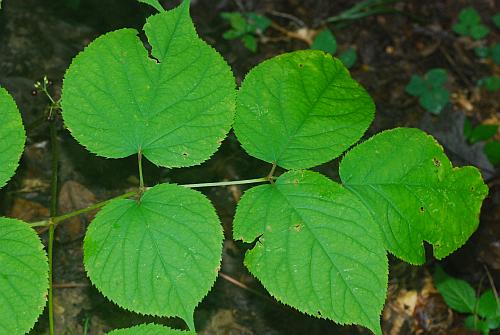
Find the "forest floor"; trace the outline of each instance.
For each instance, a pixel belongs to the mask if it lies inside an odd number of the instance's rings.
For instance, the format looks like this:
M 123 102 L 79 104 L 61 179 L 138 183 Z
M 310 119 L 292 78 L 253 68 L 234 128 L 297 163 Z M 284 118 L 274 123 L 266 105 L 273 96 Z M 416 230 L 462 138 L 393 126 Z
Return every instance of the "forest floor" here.
M 397 126 L 421 128 L 436 136 L 455 166 L 474 165 L 480 168 L 491 192 L 483 205 L 479 229 L 460 250 L 440 263 L 448 273 L 469 282 L 477 291 L 489 288 L 487 272 L 491 273 L 494 282 L 500 290 L 500 181 L 498 173 L 483 154 L 482 144 L 469 145 L 463 134 L 464 118 L 469 118 L 473 124 L 500 124 L 499 94 L 487 91 L 476 84 L 479 79 L 500 71 L 491 62 L 479 60 L 474 54 L 472 40 L 458 36 L 450 29 L 462 8 L 473 5 L 486 21 L 499 10 L 494 0 L 450 0 L 432 1 L 408 0 L 395 3 L 396 13 L 377 15 L 329 26 L 335 34 L 341 51 L 353 46 L 358 52 L 358 61 L 350 72 L 372 95 L 377 107 L 377 115 L 366 136 Z M 100 34 L 123 27 L 141 28 L 146 17 L 152 13 L 148 7 L 131 0 L 56 0 L 4 0 L 0 16 L 0 85 L 12 92 L 22 112 L 28 135 L 27 146 L 17 175 L 0 194 L 0 214 L 33 221 L 48 217 L 51 154 L 49 142 L 49 128 L 43 119 L 48 100 L 41 94 L 33 95 L 33 84 L 46 74 L 52 82 L 51 91 L 58 98 L 64 73 L 74 56 Z M 192 16 L 200 36 L 217 49 L 229 62 L 239 83 L 248 71 L 263 60 L 285 52 L 307 48 L 307 43 L 285 32 L 300 32 L 306 35 L 324 27 L 324 20 L 353 6 L 357 0 L 302 0 L 192 0 Z M 246 187 L 232 187 L 203 189 L 216 207 L 226 232 L 221 273 L 213 289 L 196 310 L 195 318 L 200 334 L 311 334 L 369 334 L 366 330 L 353 326 L 338 326 L 328 321 L 306 316 L 273 300 L 243 266 L 243 256 L 248 247 L 231 239 L 231 225 L 236 205 Z M 177 319 L 144 317 L 121 309 L 103 297 L 90 283 L 83 268 L 82 244 L 85 230 L 93 216 L 87 214 L 57 229 L 54 260 L 56 326 L 60 334 L 103 334 L 111 329 L 152 321 L 182 328 L 183 322 Z M 464 316 L 450 310 L 437 292 L 432 279 L 433 269 L 437 262 L 430 255 L 425 266 L 415 267 L 391 257 L 388 297 L 382 319 L 385 334 L 474 334 L 464 327 Z M 138 184 L 135 159 L 108 160 L 93 156 L 76 143 L 67 130 L 60 126 L 58 138 L 60 142 L 60 183 L 59 212 L 69 212 L 122 193 Z M 162 182 L 190 183 L 257 178 L 267 175 L 270 166 L 247 155 L 231 133 L 217 154 L 201 166 L 178 170 L 160 169 L 150 164 L 145 166 L 146 184 L 153 185 Z M 405 92 L 405 87 L 413 74 L 423 74 L 433 68 L 445 68 L 449 74 L 447 87 L 452 94 L 451 102 L 438 117 L 420 108 L 416 99 Z M 257 53 L 250 52 L 238 41 L 226 41 L 221 36 L 228 27 L 220 13 L 242 10 L 266 15 L 283 30 L 269 29 L 261 40 Z M 337 180 L 338 160 L 315 169 Z M 31 334 L 47 334 L 46 311 Z M 493 28 L 487 40 L 498 42 L 498 31 Z M 46 243 L 48 233 L 42 228 L 39 234 Z M 172 8 L 179 1 L 162 1 Z

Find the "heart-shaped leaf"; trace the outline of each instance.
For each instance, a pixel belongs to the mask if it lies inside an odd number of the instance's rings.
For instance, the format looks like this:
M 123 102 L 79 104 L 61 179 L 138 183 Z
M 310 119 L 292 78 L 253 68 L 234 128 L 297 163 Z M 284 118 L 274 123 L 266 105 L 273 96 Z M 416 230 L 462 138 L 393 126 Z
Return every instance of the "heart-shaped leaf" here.
M 473 167 L 453 168 L 440 145 L 430 136 L 418 129 L 398 128 L 380 133 L 348 152 L 340 164 L 340 175 L 344 185 L 364 203 L 383 232 L 385 246 L 391 253 L 404 260 L 414 264 L 422 264 L 425 260 L 423 240 L 433 244 L 435 257 L 442 259 L 464 244 L 478 226 L 481 205 L 488 192 L 488 188 L 484 183 L 478 170 Z
M 231 127 L 235 105 L 235 82 L 230 68 L 216 51 L 198 37 L 189 14 L 189 1 L 185 0 L 180 6 L 172 10 L 149 17 L 144 27 L 146 35 L 152 47 L 151 57 L 133 29 L 121 29 L 99 37 L 74 59 L 65 76 L 62 97 L 62 104 L 64 121 L 74 137 L 92 152 L 110 158 L 121 158 L 140 152 L 156 165 L 171 167 L 191 166 L 203 162 L 215 152 Z
M 107 297 L 122 307 L 139 313 L 163 316 L 181 316 L 190 327 L 194 331 L 193 316 L 194 308 L 208 292 L 215 281 L 220 266 L 223 235 L 219 220 L 211 203 L 199 192 L 180 186 L 168 184 L 163 184 L 146 191 L 139 201 L 122 199 L 112 201 L 100 211 L 90 225 L 84 241 L 84 262 L 88 275 L 97 288 Z
M 0 218 L 0 334 L 24 334 L 29 332 L 44 309 L 48 287 L 48 267 L 47 258 L 40 240 L 36 232 L 24 222 L 14 219 Z
M 324 163 L 338 156 L 361 137 L 373 120 L 375 106 L 367 92 L 355 81 L 350 76 L 348 71 L 340 61 L 321 51 L 306 50 L 281 55 L 261 63 L 249 72 L 241 86 L 238 96 L 236 117 L 234 126 L 235 132 L 244 149 L 252 156 L 288 169 L 307 168 Z
M 259 239 L 254 248 L 246 254 L 245 263 L 248 268 L 263 284 L 275 298 L 308 314 L 333 320 L 341 324 L 360 324 L 381 335 L 380 315 L 386 296 L 388 265 L 386 255 L 377 225 L 372 220 L 369 213 L 357 199 L 340 185 L 317 173 L 308 171 L 293 171 L 280 176 L 273 185 L 258 186 L 246 191 L 238 206 L 234 222 L 234 238 L 249 242 Z
M 3 88 L 0 87 L 0 118 L 2 121 L 2 125 L 0 128 L 0 188 L 4 186 L 8 180 L 12 177 L 18 165 L 20 157 L 24 149 L 25 137 L 25 133 L 21 117 L 15 102 L 8 92 Z
M 109 335 L 166 335 L 196 335 L 196 333 L 192 332 L 177 330 L 169 328 L 168 327 L 155 324 L 143 324 L 129 328 L 114 330 L 106 334 Z

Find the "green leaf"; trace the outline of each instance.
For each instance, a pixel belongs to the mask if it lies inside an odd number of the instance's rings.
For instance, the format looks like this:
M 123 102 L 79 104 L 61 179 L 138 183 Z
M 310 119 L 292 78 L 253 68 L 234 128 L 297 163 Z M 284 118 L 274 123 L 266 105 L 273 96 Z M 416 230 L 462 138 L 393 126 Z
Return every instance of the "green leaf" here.
M 489 28 L 482 24 L 481 23 L 481 18 L 478 12 L 474 8 L 470 7 L 462 10 L 459 15 L 459 19 L 458 23 L 453 26 L 453 30 L 458 34 L 465 36 L 470 36 L 474 39 L 478 40 L 486 36 L 489 32 Z
M 500 90 L 500 77 L 496 76 L 491 76 L 481 79 L 480 84 L 484 86 L 489 91 L 493 92 L 499 90 Z
M 423 241 L 433 244 L 435 258 L 442 259 L 464 244 L 478 226 L 481 205 L 488 192 L 488 188 L 484 183 L 478 170 L 473 167 L 453 168 L 440 145 L 430 136 L 418 129 L 406 128 L 395 128 L 378 134 L 349 151 L 342 160 L 340 166 L 340 177 L 346 187 L 361 200 L 370 211 L 382 230 L 386 248 L 396 256 L 413 264 L 423 264 L 425 260 Z
M 350 68 L 356 63 L 357 59 L 357 54 L 355 49 L 351 47 L 350 48 L 341 54 L 340 54 L 338 58 L 339 58 L 346 68 Z
M 144 29 L 152 48 L 152 59 L 133 29 L 121 29 L 99 37 L 74 59 L 65 76 L 62 95 L 62 104 L 64 121 L 74 137 L 93 153 L 110 158 L 121 158 L 140 152 L 155 164 L 168 167 L 178 167 L 199 164 L 209 158 L 217 149 L 229 130 L 232 122 L 235 104 L 235 82 L 229 66 L 217 52 L 198 37 L 189 14 L 189 1 L 184 1 L 180 6 L 172 10 L 149 17 Z
M 478 309 L 477 311 L 480 316 L 484 318 L 493 318 L 500 317 L 500 310 L 499 303 L 492 290 L 490 289 L 483 293 L 480 297 L 478 303 Z
M 498 316 L 494 318 L 489 318 L 485 320 L 486 323 L 489 329 L 496 329 L 500 328 L 500 316 Z
M 42 244 L 36 232 L 24 222 L 18 220 L 6 218 L 0 218 L 0 332 L 4 334 L 24 334 L 29 332 L 44 309 L 48 287 L 48 263 Z
M 417 75 L 412 75 L 411 79 L 408 85 L 405 87 L 405 91 L 409 94 L 413 96 L 417 96 L 417 97 L 423 94 L 426 90 L 426 83 L 422 77 Z
M 451 277 L 447 274 L 439 267 L 437 267 L 434 276 L 435 285 L 449 307 L 461 313 L 475 313 L 476 297 L 474 289 L 465 281 Z
M 143 324 L 129 328 L 114 330 L 106 334 L 109 335 L 196 335 L 195 332 L 184 331 L 172 329 L 168 327 L 160 325 L 154 324 Z
M 21 117 L 15 102 L 8 92 L 4 89 L 0 87 L 0 119 L 2 120 L 2 124 L 0 128 L 0 188 L 4 186 L 9 179 L 13 176 L 17 167 L 22 153 L 24 149 L 25 137 L 25 131 L 23 126 Z
M 436 68 L 429 70 L 426 74 L 426 82 L 428 83 L 429 87 L 435 88 L 443 86 L 447 82 L 448 78 L 448 75 L 446 70 L 441 68 Z
M 500 164 L 500 142 L 498 141 L 492 141 L 487 143 L 486 143 L 484 147 L 484 152 L 488 158 L 490 162 L 494 165 L 496 165 Z
M 239 12 L 224 12 L 220 15 L 224 20 L 228 21 L 231 26 L 233 29 L 233 34 L 236 35 L 241 36 L 245 34 L 249 31 L 248 24 L 246 18 Z
M 181 316 L 194 331 L 193 316 L 194 308 L 208 292 L 216 279 L 220 263 L 223 235 L 219 220 L 212 205 L 201 193 L 177 185 L 163 184 L 156 186 L 145 192 L 140 200 L 114 200 L 104 207 L 97 215 L 90 225 L 84 241 L 84 261 L 87 272 L 94 285 L 108 298 L 122 307 L 139 313 L 163 316 Z
M 463 133 L 465 138 L 468 140 L 469 140 L 473 130 L 473 128 L 472 124 L 468 118 L 465 118 L 464 121 Z
M 447 89 L 440 87 L 436 87 L 431 90 L 425 91 L 420 97 L 419 101 L 420 105 L 428 111 L 434 114 L 440 114 L 442 110 L 447 104 L 449 101 L 449 93 Z
M 500 13 L 496 13 L 492 18 L 493 23 L 494 23 L 497 28 L 500 28 Z
M 419 101 L 420 105 L 430 112 L 435 114 L 439 114 L 449 100 L 449 93 L 447 89 L 442 86 L 447 82 L 448 77 L 446 70 L 438 68 L 430 70 L 426 73 L 425 78 L 423 78 L 417 75 L 413 75 L 409 83 L 406 87 L 406 92 L 411 95 L 419 97 Z
M 471 27 L 470 31 L 470 35 L 473 39 L 478 40 L 479 40 L 485 37 L 489 34 L 490 31 L 488 27 L 484 25 L 480 24 L 472 27 Z
M 136 0 L 142 3 L 148 4 L 149 5 L 156 9 L 160 13 L 165 11 L 165 10 L 161 5 L 158 0 Z M 186 1 L 189 2 L 189 0 Z
M 496 43 L 492 45 L 489 50 L 490 50 L 490 54 L 492 59 L 496 65 L 500 65 L 500 43 Z
M 461 23 L 457 23 L 452 26 L 453 31 L 458 34 L 464 36 L 468 35 L 469 31 L 469 29 L 468 25 Z
M 488 323 L 484 321 L 479 319 L 473 315 L 469 315 L 465 320 L 464 323 L 466 327 L 466 328 L 477 331 L 481 332 L 484 335 L 489 334 L 489 330 Z
M 469 25 L 474 25 L 480 23 L 481 19 L 481 18 L 478 12 L 472 7 L 468 7 L 461 10 L 459 14 L 459 21 L 462 23 Z
M 311 49 L 316 50 L 320 50 L 331 54 L 335 54 L 337 47 L 337 42 L 335 37 L 331 31 L 332 30 L 326 29 L 325 29 L 318 34 L 314 40 Z
M 473 129 L 468 138 L 471 144 L 476 143 L 480 141 L 484 141 L 494 137 L 498 130 L 498 125 L 489 125 L 481 124 L 479 125 Z
M 238 206 L 234 222 L 234 237 L 249 243 L 257 239 L 256 246 L 245 255 L 245 263 L 248 268 L 278 300 L 308 314 L 333 320 L 341 324 L 357 324 L 367 327 L 376 334 L 382 334 L 380 327 L 380 315 L 385 299 L 387 284 L 387 259 L 377 226 L 361 203 L 341 186 L 318 173 L 307 171 L 291 171 L 280 176 L 273 185 L 258 186 L 246 191 Z
M 253 52 L 256 52 L 257 48 L 257 41 L 255 37 L 249 34 L 247 34 L 243 36 L 242 35 L 241 39 L 243 43 L 246 48 Z
M 482 46 L 474 48 L 474 51 L 477 57 L 482 58 L 486 58 L 489 56 L 490 52 L 490 48 L 485 46 Z
M 237 39 L 243 36 L 242 35 L 240 32 L 239 32 L 235 30 L 229 30 L 223 33 L 223 38 L 227 40 L 232 40 Z
M 252 12 L 247 14 L 248 19 L 249 21 L 250 31 L 255 32 L 263 33 L 272 23 L 272 21 L 265 16 L 254 13 Z
M 251 155 L 268 162 L 276 162 L 278 166 L 288 169 L 307 168 L 324 163 L 338 156 L 361 137 L 373 120 L 375 107 L 370 96 L 357 82 L 353 80 L 341 62 L 330 55 L 319 51 L 306 50 L 281 55 L 266 61 L 251 70 L 243 82 L 239 92 L 237 104 L 237 113 L 234 126 L 235 132 L 244 149 Z

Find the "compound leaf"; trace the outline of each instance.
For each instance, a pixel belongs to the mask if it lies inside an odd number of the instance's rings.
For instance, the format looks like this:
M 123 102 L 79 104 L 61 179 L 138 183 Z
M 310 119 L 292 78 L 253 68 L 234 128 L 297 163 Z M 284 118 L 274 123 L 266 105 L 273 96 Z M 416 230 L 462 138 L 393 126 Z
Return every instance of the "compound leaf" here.
M 306 50 L 281 55 L 261 63 L 249 72 L 240 89 L 237 101 L 237 113 L 234 126 L 235 132 L 244 149 L 251 155 L 268 162 L 273 162 L 282 167 L 289 169 L 307 168 L 324 163 L 338 156 L 361 137 L 373 120 L 375 107 L 370 96 L 357 82 L 352 79 L 341 61 L 321 51 Z
M 97 288 L 107 297 L 122 307 L 139 313 L 163 316 L 181 316 L 193 330 L 193 310 L 211 288 L 216 278 L 220 264 L 223 235 L 219 220 L 212 205 L 201 193 L 176 185 L 164 184 L 156 186 L 145 192 L 139 201 L 122 199 L 112 201 L 100 211 L 90 225 L 84 241 L 84 262 L 88 275 Z
M 2 124 L 0 128 L 0 188 L 4 186 L 9 179 L 13 176 L 17 167 L 21 155 L 24 149 L 25 137 L 25 132 L 19 111 L 15 102 L 8 92 L 4 88 L 0 87 L 0 119 L 2 120 Z
M 449 307 L 461 313 L 475 313 L 476 297 L 474 289 L 465 281 L 451 277 L 447 274 L 438 266 L 434 275 L 434 281 L 439 292 L 443 297 Z
M 333 320 L 342 324 L 356 323 L 365 326 L 377 334 L 382 334 L 380 328 L 380 315 L 385 299 L 387 284 L 387 260 L 379 230 L 369 213 L 357 199 L 340 185 L 317 173 L 308 171 L 290 171 L 279 177 L 274 184 L 254 187 L 246 192 L 239 203 L 234 222 L 234 238 L 249 242 L 259 239 L 254 248 L 246 254 L 245 263 L 248 268 L 278 300 L 308 314 Z
M 196 335 L 195 332 L 176 330 L 168 327 L 156 324 L 143 324 L 132 327 L 123 329 L 118 329 L 110 332 L 106 334 L 111 335 L 138 335 L 136 334 L 145 335 Z
M 189 1 L 185 0 L 178 8 L 149 17 L 144 27 L 145 33 L 152 47 L 151 58 L 134 29 L 121 29 L 99 37 L 74 59 L 65 76 L 63 85 L 62 104 L 64 121 L 74 137 L 93 153 L 110 158 L 121 158 L 140 152 L 151 161 L 159 166 L 178 167 L 199 164 L 209 158 L 217 149 L 231 127 L 235 105 L 235 82 L 230 68 L 217 52 L 198 37 L 189 14 Z
M 423 240 L 434 245 L 434 254 L 438 259 L 442 259 L 463 245 L 478 226 L 481 205 L 488 192 L 488 188 L 484 183 L 478 170 L 473 167 L 453 168 L 440 145 L 430 136 L 418 129 L 404 128 L 397 128 L 376 135 L 348 152 L 340 164 L 340 175 L 344 185 L 364 203 L 382 230 L 386 248 L 397 257 L 414 264 L 422 264 L 425 260 Z
M 31 329 L 44 309 L 48 287 L 48 267 L 47 258 L 40 240 L 36 232 L 25 223 L 18 220 L 0 217 L 0 334 L 25 334 Z

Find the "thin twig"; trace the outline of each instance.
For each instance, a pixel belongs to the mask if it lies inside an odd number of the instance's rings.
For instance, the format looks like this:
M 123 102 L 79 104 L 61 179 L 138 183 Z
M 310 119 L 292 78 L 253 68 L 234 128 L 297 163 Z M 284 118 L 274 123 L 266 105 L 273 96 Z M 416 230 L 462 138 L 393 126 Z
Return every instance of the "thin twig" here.
M 55 283 L 51 286 L 54 288 L 63 289 L 74 288 L 78 288 L 87 287 L 90 285 L 86 283 Z
M 304 21 L 293 15 L 286 13 L 279 12 L 279 11 L 272 10 L 268 12 L 270 14 L 277 17 L 280 17 L 288 19 L 294 22 L 300 27 L 306 27 L 306 25 Z
M 252 293 L 261 298 L 276 304 L 276 302 L 272 299 L 271 299 L 267 296 L 249 287 L 243 283 L 228 275 L 222 272 L 219 272 L 219 276 L 232 284 Z

